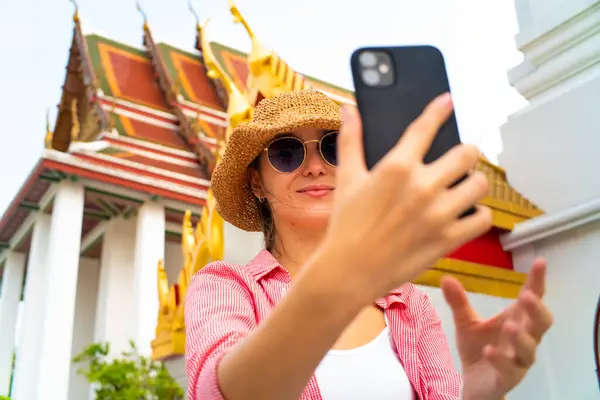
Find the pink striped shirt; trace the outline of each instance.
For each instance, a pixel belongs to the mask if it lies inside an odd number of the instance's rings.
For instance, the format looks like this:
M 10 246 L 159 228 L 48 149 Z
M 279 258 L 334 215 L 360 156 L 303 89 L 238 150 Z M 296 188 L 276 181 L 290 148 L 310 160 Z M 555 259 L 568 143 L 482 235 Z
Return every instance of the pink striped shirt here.
M 263 250 L 251 262 L 244 266 L 235 265 L 224 262 L 215 262 L 206 266 L 194 276 L 188 290 L 185 309 L 186 337 L 186 366 L 189 400 L 224 400 L 217 381 L 217 366 L 225 352 L 233 347 L 251 332 L 259 323 L 265 319 L 286 293 L 290 284 L 290 275 L 273 257 L 270 252 Z M 411 284 L 407 284 L 375 302 L 385 311 L 397 354 L 416 393 L 421 400 L 458 400 L 462 378 L 454 368 L 449 347 L 441 327 L 441 322 L 427 296 Z M 301 396 L 302 400 L 322 400 L 317 381 L 313 375 Z

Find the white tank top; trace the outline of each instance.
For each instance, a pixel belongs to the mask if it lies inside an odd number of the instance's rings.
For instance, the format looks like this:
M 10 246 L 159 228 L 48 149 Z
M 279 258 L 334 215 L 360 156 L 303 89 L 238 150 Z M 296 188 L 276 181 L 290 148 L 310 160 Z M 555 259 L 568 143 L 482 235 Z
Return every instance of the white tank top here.
M 388 326 L 372 341 L 357 348 L 345 350 L 330 350 L 323 359 L 317 368 L 315 374 L 323 400 L 371 400 L 415 400 L 415 392 L 395 351 Z

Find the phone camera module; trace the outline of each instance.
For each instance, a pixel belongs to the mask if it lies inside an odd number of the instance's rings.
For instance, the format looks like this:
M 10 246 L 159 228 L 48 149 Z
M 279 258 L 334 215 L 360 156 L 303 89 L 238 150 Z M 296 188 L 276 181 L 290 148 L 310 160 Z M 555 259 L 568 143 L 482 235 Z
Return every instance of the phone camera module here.
M 393 64 L 391 57 L 387 53 L 382 51 L 367 50 L 360 53 L 358 59 L 361 71 L 361 77 L 364 84 L 371 87 L 384 87 L 392 85 L 394 81 Z

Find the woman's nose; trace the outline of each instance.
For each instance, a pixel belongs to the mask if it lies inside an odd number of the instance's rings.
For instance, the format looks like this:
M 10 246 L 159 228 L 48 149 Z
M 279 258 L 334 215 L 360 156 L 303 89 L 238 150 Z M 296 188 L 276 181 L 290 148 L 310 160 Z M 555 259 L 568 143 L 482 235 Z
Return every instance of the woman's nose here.
M 304 175 L 323 175 L 326 171 L 326 166 L 324 161 L 321 156 L 319 148 L 319 143 L 314 142 L 312 143 L 306 143 L 306 158 L 303 171 Z

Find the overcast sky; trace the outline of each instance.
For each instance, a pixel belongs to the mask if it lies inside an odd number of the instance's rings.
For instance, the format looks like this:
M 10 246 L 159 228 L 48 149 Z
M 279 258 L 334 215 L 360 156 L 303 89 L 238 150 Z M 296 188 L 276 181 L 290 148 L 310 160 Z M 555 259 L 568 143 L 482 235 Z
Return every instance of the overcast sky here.
M 449 0 L 376 0 L 351 2 L 342 0 L 238 0 L 237 4 L 265 45 L 274 49 L 298 71 L 352 89 L 348 58 L 353 49 L 366 45 L 401 44 L 432 44 L 438 46 L 445 55 L 463 141 L 477 144 L 493 162 L 502 150 L 499 129 L 507 116 L 524 106 L 525 101 L 507 82 L 506 71 L 523 59 L 513 43 L 517 28 L 513 1 Z M 49 107 L 53 124 L 65 74 L 65 68 L 72 36 L 72 20 L 73 6 L 66 0 L 17 0 L 0 4 L 0 82 L 3 92 L 0 101 L 0 169 L 3 178 L 0 193 L 0 214 L 4 211 L 19 189 L 39 157 L 43 147 L 46 111 Z M 142 46 L 142 19 L 133 0 L 79 0 L 80 14 L 86 33 L 94 32 L 131 45 Z M 193 52 L 195 29 L 193 17 L 188 10 L 186 0 L 141 0 L 156 39 Z M 202 18 L 211 17 L 210 39 L 245 51 L 249 50 L 250 43 L 242 27 L 233 23 L 229 14 L 227 0 L 195 0 L 193 4 Z

